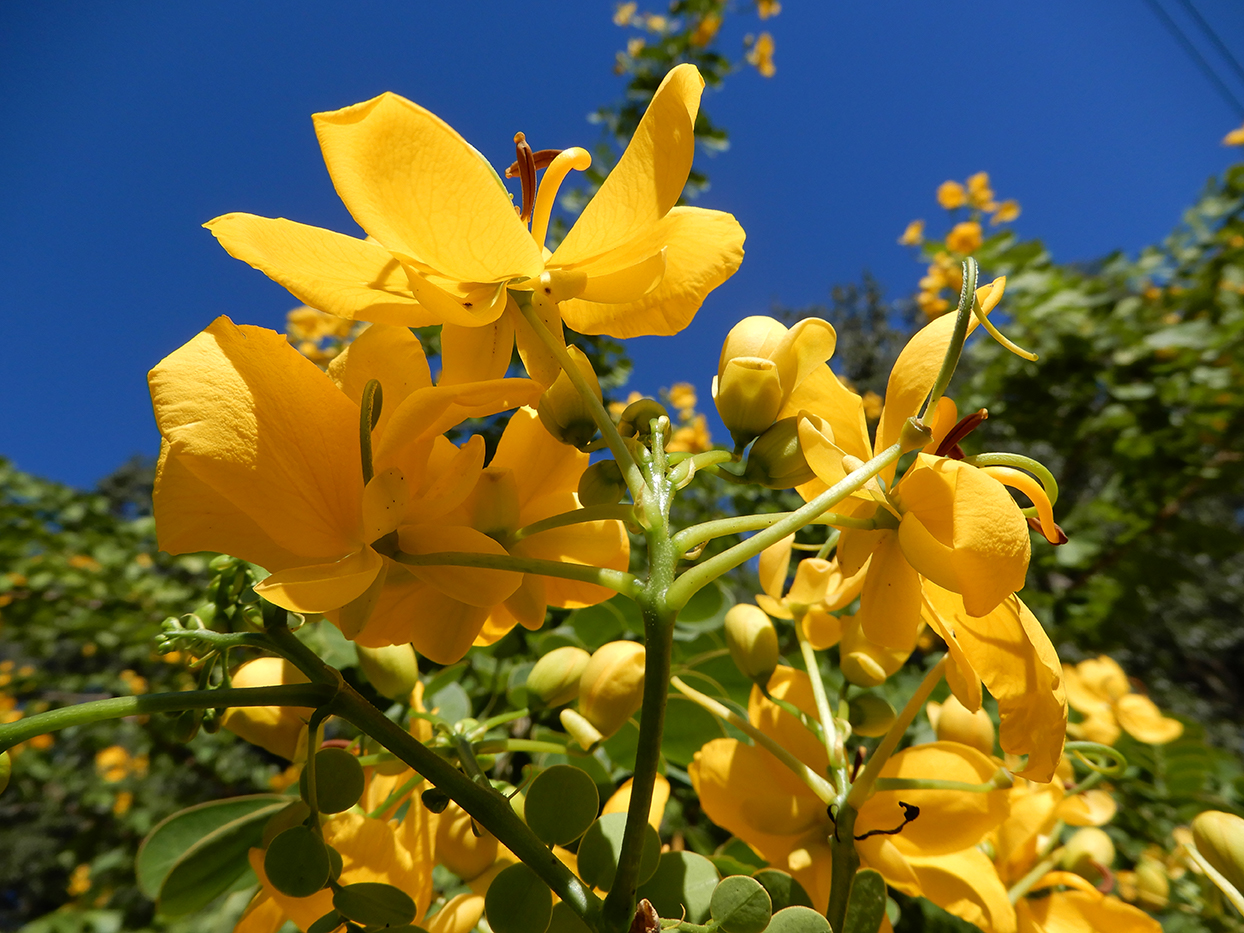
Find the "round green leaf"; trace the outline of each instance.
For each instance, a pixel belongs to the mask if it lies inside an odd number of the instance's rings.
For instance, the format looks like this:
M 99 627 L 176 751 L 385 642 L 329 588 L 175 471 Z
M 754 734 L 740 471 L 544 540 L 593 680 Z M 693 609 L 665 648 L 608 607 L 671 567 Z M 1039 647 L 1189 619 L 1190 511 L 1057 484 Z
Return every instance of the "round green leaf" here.
M 735 875 L 724 879 L 715 887 L 710 900 L 710 915 L 725 933 L 762 933 L 768 925 L 772 915 L 771 900 L 765 888 L 751 876 Z
M 783 909 L 774 914 L 767 929 L 766 933 L 831 933 L 831 928 L 827 919 L 814 909 L 803 906 L 792 906 Z
M 305 823 L 310 814 L 310 809 L 305 801 L 298 799 L 290 803 L 274 815 L 268 819 L 264 826 L 260 847 L 266 849 L 271 843 L 272 839 L 281 832 L 296 825 Z
M 670 851 L 661 855 L 656 872 L 648 881 L 640 886 L 637 897 L 648 899 L 661 917 L 676 918 L 684 915 L 687 922 L 701 925 L 709 919 L 712 894 L 720 879 L 717 870 L 708 859 L 695 853 Z
M 307 826 L 296 826 L 284 831 L 274 838 L 264 856 L 264 871 L 269 880 L 278 891 L 290 897 L 308 897 L 325 887 L 329 880 L 331 868 L 330 858 L 323 841 Z
M 342 812 L 354 806 L 361 797 L 364 789 L 364 772 L 356 757 L 341 747 L 320 750 L 315 756 L 316 802 L 320 812 L 332 814 Z M 301 793 L 305 800 L 308 795 L 308 776 L 305 768 L 300 780 Z
M 599 809 L 599 796 L 594 779 L 583 770 L 568 764 L 559 764 L 548 768 L 538 775 L 528 789 L 524 803 L 524 813 L 529 827 L 544 843 L 565 845 L 582 836 L 595 820 Z
M 770 897 L 773 911 L 777 912 L 791 906 L 813 907 L 812 902 L 802 885 L 788 873 L 775 869 L 765 869 L 754 873 L 753 877 L 764 886 Z
M 340 928 L 345 921 L 345 919 L 341 914 L 334 910 L 321 917 L 316 921 L 307 929 L 307 933 L 333 933 Z
M 844 923 L 844 933 L 875 933 L 879 930 L 886 911 L 887 891 L 884 879 L 875 869 L 866 868 L 858 870 L 852 882 Z
M 488 887 L 485 899 L 485 911 L 488 922 L 494 933 L 545 933 L 550 923 L 552 912 L 552 892 L 530 867 L 523 863 L 516 863 L 501 871 Z
M 617 869 L 624 833 L 627 813 L 612 813 L 604 815 L 594 822 L 583 836 L 577 852 L 579 876 L 593 887 L 608 891 L 612 885 Z M 641 855 L 638 879 L 640 884 L 644 883 L 656 870 L 660 856 L 660 838 L 650 824 L 646 824 L 645 836 Z M 529 812 L 531 804 L 529 799 L 527 806 Z
M 416 905 L 412 898 L 397 887 L 385 883 L 361 882 L 340 887 L 333 895 L 333 907 L 348 919 L 369 926 L 391 927 L 410 924 L 415 919 Z
M 669 762 L 685 768 L 704 745 L 712 739 L 724 737 L 725 733 L 718 719 L 696 703 L 680 697 L 673 697 L 668 700 L 661 747 L 662 753 Z

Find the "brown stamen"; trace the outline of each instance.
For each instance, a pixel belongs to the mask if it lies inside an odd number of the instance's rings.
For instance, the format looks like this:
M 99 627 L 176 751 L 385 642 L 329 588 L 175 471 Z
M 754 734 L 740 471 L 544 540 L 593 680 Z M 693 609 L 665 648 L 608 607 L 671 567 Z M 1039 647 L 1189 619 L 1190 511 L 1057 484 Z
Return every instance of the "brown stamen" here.
M 958 443 L 989 417 L 987 410 L 982 408 L 976 412 L 968 415 L 963 418 L 949 431 L 936 450 L 936 456 L 946 456 L 960 460 L 964 458 L 964 454 L 958 447 Z
M 531 153 L 537 170 L 542 170 L 548 167 L 552 162 L 564 150 L 556 149 L 543 149 Z M 505 174 L 507 178 L 517 177 L 520 164 L 516 161 L 507 168 Z
M 534 205 L 536 186 L 536 167 L 533 153 L 522 132 L 514 135 L 517 158 L 515 163 L 506 172 L 506 177 L 514 177 L 516 173 L 520 179 L 522 191 L 522 203 L 519 212 L 520 219 L 525 222 L 530 219 Z
M 1059 541 L 1053 542 L 1054 546 L 1059 546 L 1065 544 L 1069 540 L 1067 535 L 1063 529 L 1056 523 L 1054 523 L 1054 528 L 1057 533 Z M 1044 534 L 1041 523 L 1037 517 L 1027 517 L 1027 522 L 1032 529 Z

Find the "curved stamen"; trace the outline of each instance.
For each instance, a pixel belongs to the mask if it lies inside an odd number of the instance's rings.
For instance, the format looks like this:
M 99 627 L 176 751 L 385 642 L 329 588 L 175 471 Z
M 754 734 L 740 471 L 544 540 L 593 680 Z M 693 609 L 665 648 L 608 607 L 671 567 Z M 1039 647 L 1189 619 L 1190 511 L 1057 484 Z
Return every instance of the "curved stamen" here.
M 988 410 L 983 408 L 964 417 L 948 432 L 939 445 L 936 451 L 936 456 L 948 456 L 958 460 L 965 459 L 962 450 L 958 449 L 959 442 L 963 439 L 988 418 Z
M 520 132 L 514 135 L 517 159 L 506 171 L 506 177 L 514 177 L 516 173 L 520 180 L 522 191 L 522 204 L 519 212 L 521 220 L 525 222 L 531 217 L 536 191 L 536 165 L 533 151 L 526 141 L 524 133 Z
M 1054 520 L 1051 502 L 1044 488 L 1037 480 L 1025 473 L 1008 467 L 998 466 L 988 466 L 979 468 L 993 478 L 1007 486 L 1017 489 L 1032 501 L 1037 510 L 1042 533 L 1050 543 L 1057 545 L 1063 543 L 1064 536 L 1060 536 L 1060 530 Z
M 552 210 L 560 185 L 571 169 L 583 171 L 591 165 L 591 154 L 579 147 L 572 147 L 557 153 L 552 159 L 545 171 L 543 182 L 536 193 L 535 205 L 531 218 L 531 233 L 537 245 L 543 249 L 546 237 Z

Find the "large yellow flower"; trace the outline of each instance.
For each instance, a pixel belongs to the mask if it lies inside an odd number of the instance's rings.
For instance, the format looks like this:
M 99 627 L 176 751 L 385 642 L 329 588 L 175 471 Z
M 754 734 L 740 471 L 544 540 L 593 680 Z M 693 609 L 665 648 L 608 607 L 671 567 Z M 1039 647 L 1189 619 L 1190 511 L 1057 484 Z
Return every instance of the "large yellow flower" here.
M 483 443 L 478 437 L 460 450 L 440 435 L 466 417 L 483 416 L 533 401 L 540 389 L 533 381 L 513 379 L 434 387 L 416 338 L 407 329 L 373 325 L 326 374 L 295 351 L 281 335 L 258 327 L 239 327 L 223 317 L 154 368 L 149 377 L 156 416 L 164 441 L 154 495 L 159 545 L 170 554 L 212 550 L 244 558 L 273 572 L 257 589 L 268 600 L 296 612 L 325 612 L 347 606 L 383 579 L 387 560 L 372 545 L 401 526 L 409 547 L 418 551 L 472 551 L 504 555 L 504 547 L 471 527 L 438 521 L 466 498 L 483 463 Z M 424 567 L 420 576 L 461 597 L 490 605 L 508 598 L 521 583 L 521 575 L 494 570 Z M 385 393 L 381 416 L 372 433 L 375 477 L 364 484 L 360 435 L 360 396 L 370 379 L 379 379 Z
M 536 159 L 519 146 L 525 196 L 520 215 L 494 168 L 452 128 L 422 107 L 392 93 L 313 118 L 325 161 L 339 195 L 367 236 L 365 240 L 286 220 L 233 213 L 207 223 L 227 251 L 278 281 L 309 306 L 347 318 L 413 326 L 445 324 L 441 347 L 466 382 L 499 377 L 506 371 L 515 339 L 532 376 L 547 385 L 556 374 L 556 363 L 523 320 L 510 289 L 530 292 L 547 324 L 560 334 L 561 317 L 578 332 L 624 337 L 676 333 L 688 324 L 706 295 L 735 271 L 742 259 L 743 230 L 729 213 L 676 206 L 693 162 L 695 120 L 704 81 L 691 64 L 674 68 L 660 85 L 626 152 L 554 253 L 543 246 L 558 186 L 570 169 L 586 169 L 592 160 L 580 147 L 549 155 L 543 185 L 535 191 Z
M 890 830 L 904 823 L 899 799 L 919 807 L 919 816 L 895 835 L 874 835 L 857 842 L 862 865 L 878 869 L 890 885 L 911 896 L 923 896 L 972 923 L 1014 932 L 1014 915 L 989 860 L 976 846 L 1005 820 L 1008 810 L 1003 792 L 971 793 L 940 790 L 908 790 L 877 793 L 861 807 L 855 827 L 856 838 L 873 830 Z M 688 770 L 706 814 L 719 825 L 745 840 L 772 864 L 796 876 L 820 911 L 827 907 L 832 869 L 829 839 L 835 829 L 823 802 L 769 751 L 731 739 L 715 739 L 700 749 Z M 935 778 L 976 784 L 991 780 L 998 764 L 976 750 L 956 743 L 938 742 L 903 750 L 886 763 L 880 775 L 889 778 Z M 828 773 L 825 747 L 795 717 L 766 699 L 753 687 L 748 713 L 750 721 L 819 775 Z M 779 667 L 768 685 L 772 694 L 815 716 L 815 704 L 808 675 L 788 667 Z
M 1152 744 L 1165 744 L 1179 738 L 1183 732 L 1183 724 L 1177 720 L 1163 716 L 1159 708 L 1147 696 L 1134 692 L 1126 674 L 1110 656 L 1102 655 L 1074 666 L 1066 665 L 1063 669 L 1069 701 L 1072 707 L 1083 715 L 1082 721 L 1071 725 L 1067 731 L 1078 737 L 1105 744 L 1113 744 L 1119 737 L 1121 729 L 1140 741 Z

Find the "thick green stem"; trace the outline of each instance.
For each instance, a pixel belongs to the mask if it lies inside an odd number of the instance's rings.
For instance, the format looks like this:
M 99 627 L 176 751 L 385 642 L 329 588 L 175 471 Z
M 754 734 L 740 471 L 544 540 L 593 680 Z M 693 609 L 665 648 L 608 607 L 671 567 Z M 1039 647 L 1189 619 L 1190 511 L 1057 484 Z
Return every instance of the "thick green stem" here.
M 834 831 L 829 840 L 832 859 L 832 870 L 829 902 L 826 915 L 833 933 L 843 933 L 852 883 L 859 868 L 860 861 L 853 834 L 858 810 L 849 805 L 842 805 L 836 813 Z
M 898 460 L 903 450 L 901 443 L 895 443 L 830 487 L 801 508 L 744 541 L 684 572 L 670 588 L 667 595 L 668 605 L 676 609 L 681 609 L 700 588 L 758 554 L 766 548 L 817 519 L 827 510 L 867 483 L 872 478 Z
M 484 568 L 542 575 L 593 583 L 632 597 L 640 590 L 642 584 L 630 573 L 587 565 L 573 564 L 567 562 L 472 552 L 448 552 L 424 554 L 410 554 L 399 551 L 392 555 L 394 560 L 409 566 L 456 566 Z
M 978 264 L 974 258 L 968 257 L 963 264 L 963 279 L 952 337 L 926 405 L 920 416 L 922 422 L 933 412 L 948 386 L 958 363 L 966 337 L 974 303 L 978 273 Z
M 634 506 L 626 504 L 591 506 L 552 516 L 519 529 L 514 534 L 512 540 L 516 542 L 544 531 L 576 524 L 604 520 L 616 520 L 626 522 L 634 522 Z
M 791 516 L 795 512 L 779 512 L 775 513 L 746 515 L 708 521 L 685 528 L 674 535 L 675 547 L 684 554 L 699 545 L 717 537 L 765 529 Z M 827 512 L 807 523 L 829 525 L 870 530 L 877 526 L 873 519 L 860 519 Z
M 58 731 L 65 728 L 132 716 L 197 709 L 268 706 L 319 707 L 330 701 L 336 688 L 325 684 L 297 684 L 262 687 L 226 688 L 112 698 L 88 702 L 31 715 L 11 723 L 0 725 L 0 751 L 36 736 Z

